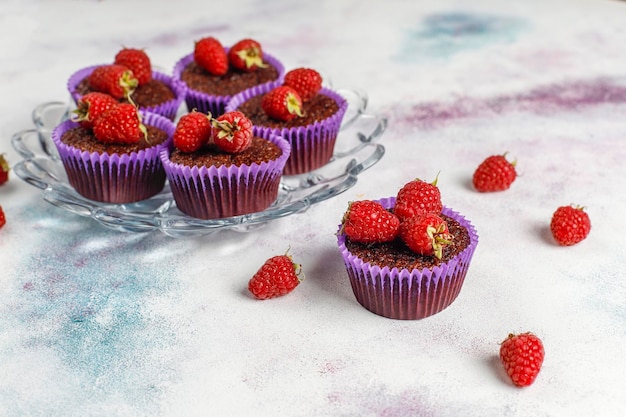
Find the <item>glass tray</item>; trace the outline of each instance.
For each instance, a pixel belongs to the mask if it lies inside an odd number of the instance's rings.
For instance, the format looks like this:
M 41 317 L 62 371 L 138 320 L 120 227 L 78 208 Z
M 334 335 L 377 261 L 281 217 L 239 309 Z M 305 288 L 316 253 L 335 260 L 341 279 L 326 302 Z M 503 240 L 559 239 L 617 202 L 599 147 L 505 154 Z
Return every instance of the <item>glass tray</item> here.
M 205 220 L 190 217 L 178 210 L 167 182 L 162 192 L 146 200 L 130 204 L 110 204 L 96 202 L 82 197 L 70 186 L 64 169 L 50 135 L 54 127 L 69 116 L 72 108 L 67 102 L 44 102 L 33 110 L 32 117 L 35 128 L 14 133 L 11 144 L 23 159 L 13 166 L 14 173 L 27 183 L 43 190 L 43 199 L 47 202 L 81 216 L 90 217 L 107 228 L 128 232 L 146 232 L 158 230 L 171 237 L 188 237 L 204 235 L 227 229 L 242 232 L 254 230 L 270 221 L 307 210 L 310 206 L 338 195 L 355 185 L 360 173 L 376 164 L 384 156 L 385 148 L 376 142 L 386 130 L 387 119 L 378 115 L 366 113 L 368 97 L 363 92 L 337 89 L 348 100 L 349 105 L 337 139 L 334 156 L 328 164 L 310 173 L 294 176 L 286 176 L 282 179 L 277 200 L 265 211 L 221 219 Z

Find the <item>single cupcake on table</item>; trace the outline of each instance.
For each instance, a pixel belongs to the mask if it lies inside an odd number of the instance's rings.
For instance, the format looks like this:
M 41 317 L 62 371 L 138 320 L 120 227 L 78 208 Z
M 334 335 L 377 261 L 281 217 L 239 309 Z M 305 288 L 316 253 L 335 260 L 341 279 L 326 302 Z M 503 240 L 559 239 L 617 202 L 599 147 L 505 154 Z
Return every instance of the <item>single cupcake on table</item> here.
M 165 187 L 165 173 L 159 158 L 160 151 L 168 145 L 174 132 L 175 126 L 171 120 L 158 114 L 139 111 L 135 106 L 129 103 L 120 103 L 104 93 L 93 92 L 81 97 L 74 116 L 57 126 L 52 133 L 52 139 L 55 144 L 68 177 L 69 183 L 79 194 L 94 201 L 119 204 L 136 202 L 149 198 L 158 193 Z
M 306 173 L 321 167 L 329 162 L 332 157 L 338 133 L 348 105 L 347 100 L 338 93 L 322 86 L 322 78 L 316 70 L 308 68 L 298 68 L 287 72 L 281 85 L 264 85 L 251 88 L 235 95 L 226 107 L 227 111 L 239 110 L 253 122 L 256 134 L 266 137 L 271 134 L 280 135 L 290 142 L 292 149 L 291 155 L 285 168 L 285 175 L 294 175 Z
M 173 71 L 173 77 L 185 83 L 188 89 L 186 96 L 186 103 L 189 111 L 195 110 L 205 113 L 210 113 L 214 116 L 218 116 L 224 113 L 226 105 L 232 96 L 250 87 L 267 84 L 274 84 L 280 81 L 284 75 L 284 68 L 281 62 L 275 57 L 265 52 L 260 43 L 253 39 L 243 39 L 229 48 L 223 47 L 220 41 L 213 37 L 205 37 L 195 42 L 194 51 L 180 59 L 176 64 Z
M 290 154 L 290 144 L 282 138 L 273 134 L 266 139 L 254 135 L 251 122 L 241 112 L 228 112 L 215 118 L 204 113 L 193 111 L 179 118 L 171 145 L 162 151 L 160 155 L 174 199 L 179 210 L 192 217 L 202 219 L 216 219 L 258 212 L 266 209 L 277 199 L 284 166 Z
M 473 225 L 463 215 L 442 205 L 436 186 L 419 180 L 414 180 L 403 187 L 396 197 L 351 202 L 343 218 L 337 234 L 338 245 L 357 301 L 369 311 L 387 318 L 409 320 L 422 319 L 440 312 L 453 303 L 461 291 L 472 257 L 478 242 L 478 235 Z
M 153 70 L 150 59 L 143 49 L 123 48 L 115 56 L 113 62 L 104 64 L 90 66 L 79 70 L 70 76 L 67 85 L 68 90 L 76 104 L 83 94 L 96 91 L 109 94 L 121 102 L 132 102 L 141 110 L 162 115 L 172 120 L 175 119 L 180 106 L 185 98 L 187 89 L 185 84 L 165 73 Z

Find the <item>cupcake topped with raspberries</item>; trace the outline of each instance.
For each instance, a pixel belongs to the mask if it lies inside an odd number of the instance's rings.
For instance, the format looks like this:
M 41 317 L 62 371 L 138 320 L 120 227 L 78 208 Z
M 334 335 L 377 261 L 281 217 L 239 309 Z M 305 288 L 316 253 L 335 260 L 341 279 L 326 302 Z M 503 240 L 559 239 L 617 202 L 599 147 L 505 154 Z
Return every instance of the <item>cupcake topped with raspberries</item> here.
M 159 159 L 159 152 L 169 144 L 175 126 L 171 120 L 158 114 L 140 111 L 131 103 L 121 103 L 107 94 L 96 92 L 90 92 L 78 99 L 77 108 L 70 119 L 63 122 L 54 129 L 51 137 L 58 151 L 68 177 L 69 182 L 79 194 L 91 200 L 107 203 L 131 203 L 146 199 L 158 193 L 165 187 L 165 173 Z
M 240 40 L 229 48 L 225 48 L 219 40 L 214 37 L 209 36 L 195 42 L 193 52 L 180 59 L 174 67 L 173 76 L 184 83 L 188 88 L 186 99 L 188 111 L 196 110 L 218 116 L 225 112 L 225 106 L 232 96 L 248 88 L 259 85 L 278 82 L 284 75 L 284 68 L 281 62 L 276 58 L 264 51 L 262 46 L 258 41 L 248 38 Z
M 237 94 L 227 105 L 227 111 L 239 110 L 252 120 L 259 135 L 279 134 L 289 141 L 292 147 L 292 154 L 285 169 L 285 175 L 295 175 L 310 172 L 328 163 L 332 157 L 336 140 L 348 103 L 340 94 L 323 86 L 323 80 L 319 72 L 310 68 L 297 68 L 286 73 L 281 85 L 266 85 L 254 87 Z
M 177 123 L 173 138 L 172 145 L 161 153 L 161 157 L 177 208 L 186 214 L 199 219 L 215 219 L 252 213 L 264 210 L 277 199 L 283 169 L 290 152 L 290 145 L 280 136 L 271 136 L 266 139 L 254 135 L 251 121 L 240 112 L 227 112 L 215 118 L 208 114 L 196 110 L 181 117 Z
M 440 193 L 435 181 L 430 183 L 417 179 L 404 185 L 394 197 L 377 200 L 363 200 L 350 202 L 337 233 L 338 245 L 346 267 L 353 291 L 358 302 L 373 313 L 393 319 L 421 319 L 440 312 L 451 304 L 459 294 L 478 241 L 476 230 L 464 216 L 442 204 Z
M 84 95 L 91 92 L 99 92 L 109 94 L 120 102 L 132 102 L 141 110 L 160 114 L 174 121 L 180 106 L 186 96 L 186 86 L 169 75 L 153 70 L 150 58 L 143 49 L 123 48 L 114 57 L 113 62 L 87 67 L 77 71 L 69 78 L 67 87 L 75 103 Z

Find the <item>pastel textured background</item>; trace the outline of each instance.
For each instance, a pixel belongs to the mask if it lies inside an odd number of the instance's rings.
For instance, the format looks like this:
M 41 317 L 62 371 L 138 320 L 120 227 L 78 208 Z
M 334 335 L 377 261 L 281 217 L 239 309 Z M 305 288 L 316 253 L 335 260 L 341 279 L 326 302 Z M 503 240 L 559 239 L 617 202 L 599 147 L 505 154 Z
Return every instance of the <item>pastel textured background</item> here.
M 39 190 L 14 177 L 0 189 L 7 225 L 0 230 L 0 416 L 197 416 L 220 415 L 279 416 L 421 416 L 426 417 L 625 416 L 626 281 L 624 275 L 626 120 L 626 2 L 605 0 L 493 1 L 373 1 L 323 0 L 314 2 L 266 1 L 60 1 L 7 0 L 0 10 L 0 150 L 13 164 L 20 159 L 9 143 L 12 133 L 32 127 L 29 112 L 41 102 L 67 99 L 66 80 L 75 69 L 111 60 L 121 45 L 146 48 L 154 64 L 169 70 L 203 36 L 213 35 L 227 45 L 249 36 L 257 39 L 288 68 L 311 66 L 329 76 L 334 86 L 364 90 L 369 96 L 368 111 L 387 116 L 390 125 L 380 142 L 387 149 L 383 160 L 360 175 L 357 185 L 339 196 L 251 233 L 226 232 L 194 239 L 174 239 L 158 234 L 123 234 L 45 203 Z M 438 174 L 444 203 L 466 215 L 478 228 L 480 242 L 460 297 L 444 312 L 422 321 L 392 321 L 369 313 L 355 301 L 333 235 L 350 200 L 393 196 L 401 185 L 414 178 L 432 179 Z M 500 342 L 508 333 L 530 330 L 542 337 L 547 352 L 544 367 L 531 388 L 513 388 L 496 359 Z M 247 295 L 247 281 L 265 259 L 287 249 L 303 267 L 307 279 L 289 296 L 262 303 Z M 578 246 L 564 248 L 554 245 L 547 226 L 555 208 L 572 203 L 586 206 L 592 220 L 592 234 Z M 520 176 L 507 192 L 479 195 L 471 186 L 472 171 L 487 155 L 505 153 L 516 159 Z

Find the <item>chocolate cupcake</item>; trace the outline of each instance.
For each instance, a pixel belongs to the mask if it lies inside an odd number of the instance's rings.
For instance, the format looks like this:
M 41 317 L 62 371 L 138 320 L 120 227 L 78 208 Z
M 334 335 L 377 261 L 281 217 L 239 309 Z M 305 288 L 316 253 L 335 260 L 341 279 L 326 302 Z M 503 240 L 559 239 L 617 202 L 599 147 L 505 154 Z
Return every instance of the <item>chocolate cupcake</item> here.
M 302 103 L 302 116 L 293 118 L 288 121 L 277 120 L 269 116 L 263 109 L 262 105 L 263 97 L 277 86 L 275 85 L 263 85 L 248 89 L 234 96 L 226 107 L 227 111 L 238 110 L 247 115 L 254 125 L 255 134 L 264 137 L 271 135 L 279 135 L 285 138 L 290 144 L 292 148 L 291 155 L 284 169 L 285 175 L 296 175 L 306 173 L 321 167 L 329 162 L 332 157 L 337 136 L 348 105 L 347 100 L 338 93 L 328 88 L 321 88 L 315 96 Z
M 171 120 L 174 120 L 182 103 L 186 96 L 187 88 L 185 84 L 164 73 L 157 71 L 152 71 L 152 77 L 148 82 L 140 84 L 136 87 L 130 96 L 130 100 L 141 110 L 147 112 L 159 114 Z M 95 90 L 90 85 L 88 80 L 90 75 L 95 69 L 102 65 L 95 65 L 78 70 L 71 75 L 67 83 L 67 88 L 76 104 L 83 95 Z M 120 102 L 128 102 L 129 100 L 121 97 Z
M 445 246 L 441 258 L 417 254 L 409 249 L 399 238 L 390 242 L 367 244 L 352 241 L 343 232 L 341 226 L 337 235 L 338 246 L 343 258 L 355 297 L 360 304 L 371 312 L 392 319 L 414 320 L 431 316 L 443 310 L 455 301 L 461 290 L 474 252 L 478 242 L 478 235 L 472 224 L 460 214 L 445 206 L 440 215 L 447 223 L 449 231 L 453 235 L 452 243 Z M 392 209 L 395 204 L 395 197 L 378 200 L 385 208 Z
M 252 70 L 247 71 L 236 68 L 231 63 L 224 74 L 216 75 L 208 71 L 195 60 L 193 52 L 181 58 L 175 65 L 173 72 L 174 78 L 183 82 L 188 88 L 185 100 L 189 111 L 195 110 L 205 113 L 210 113 L 214 116 L 218 116 L 226 112 L 226 104 L 236 94 L 254 86 L 279 83 L 284 74 L 284 68 L 281 62 L 272 55 L 262 52 L 262 65 Z M 227 57 L 231 48 L 223 48 Z
M 253 135 L 249 120 L 245 120 L 250 130 L 245 144 L 229 144 L 238 148 L 225 150 L 217 140 L 212 138 L 218 133 L 207 133 L 210 137 L 194 146 L 181 146 L 175 133 L 174 140 L 160 155 L 174 199 L 179 210 L 192 217 L 202 219 L 216 219 L 247 214 L 265 210 L 277 199 L 284 166 L 290 154 L 290 144 L 282 138 L 274 135 L 264 138 Z M 178 128 L 189 118 L 200 115 L 200 112 L 193 112 L 179 119 Z M 224 120 L 233 115 L 225 114 L 217 119 Z M 193 122 L 193 129 L 197 130 L 198 123 Z M 238 118 L 233 124 L 240 123 Z
M 165 172 L 159 158 L 160 151 L 169 145 L 175 126 L 170 119 L 154 113 L 140 112 L 142 122 L 147 130 L 147 136 L 136 143 L 128 144 L 102 143 L 96 139 L 92 129 L 86 128 L 71 120 L 64 121 L 53 130 L 51 137 L 58 151 L 68 177 L 70 185 L 83 197 L 99 202 L 120 204 L 137 202 L 149 198 L 158 193 L 165 187 Z

